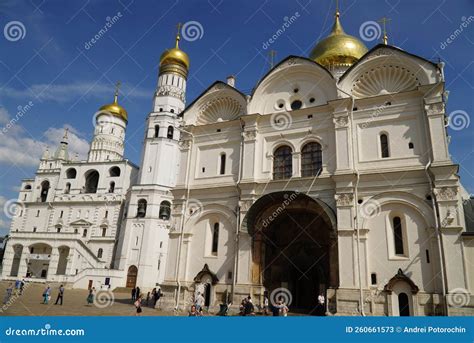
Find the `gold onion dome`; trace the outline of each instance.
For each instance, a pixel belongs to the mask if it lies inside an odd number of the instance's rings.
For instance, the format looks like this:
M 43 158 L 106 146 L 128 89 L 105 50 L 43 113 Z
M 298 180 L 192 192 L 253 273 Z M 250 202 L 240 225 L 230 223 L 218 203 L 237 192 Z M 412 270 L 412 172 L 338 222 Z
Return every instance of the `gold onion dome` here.
M 343 29 L 339 19 L 340 15 L 339 11 L 336 11 L 335 18 L 335 22 L 329 36 L 318 43 L 313 49 L 310 54 L 311 59 L 327 68 L 343 66 L 350 66 L 359 60 L 368 50 L 364 43 L 355 37 L 346 34 Z
M 100 106 L 99 112 L 104 112 L 109 113 L 114 116 L 118 117 L 126 121 L 127 123 L 128 119 L 128 115 L 127 112 L 123 107 L 118 104 L 118 93 L 119 83 L 117 83 L 116 92 L 115 90 L 114 98 L 114 102 L 110 104 L 107 104 L 101 107 Z
M 175 48 L 172 48 L 164 51 L 160 58 L 160 67 L 163 67 L 167 65 L 174 65 L 178 64 L 184 66 L 188 70 L 190 65 L 190 61 L 188 55 L 183 51 L 179 47 L 180 35 L 179 31 L 181 26 L 179 23 L 178 28 L 178 32 L 176 38 L 176 44 Z

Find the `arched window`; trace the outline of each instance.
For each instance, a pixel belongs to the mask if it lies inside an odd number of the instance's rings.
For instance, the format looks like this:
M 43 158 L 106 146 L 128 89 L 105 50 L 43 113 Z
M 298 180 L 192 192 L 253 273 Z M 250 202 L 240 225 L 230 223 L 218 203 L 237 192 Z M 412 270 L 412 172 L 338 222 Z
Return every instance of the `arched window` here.
M 174 130 L 173 126 L 169 126 L 167 132 L 167 138 L 172 139 L 173 139 Z
M 115 166 L 109 169 L 109 173 L 110 177 L 117 177 L 121 175 L 121 171 L 119 167 Z
M 288 146 L 282 146 L 275 150 L 274 154 L 273 167 L 273 176 L 274 180 L 291 178 L 292 174 L 292 149 Z
M 84 229 L 83 232 L 83 237 L 87 237 L 87 229 Z
M 41 191 L 40 196 L 41 202 L 46 202 L 50 186 L 50 185 L 49 181 L 43 181 L 41 184 Z
M 399 311 L 399 315 L 402 316 L 410 316 L 410 312 L 409 299 L 407 294 L 402 292 L 398 295 Z
M 157 138 L 159 137 L 159 127 L 160 129 L 159 125 L 155 125 L 154 130 L 154 137 Z
M 224 175 L 225 174 L 226 164 L 226 154 L 224 153 L 223 152 L 220 156 L 220 175 Z
M 102 229 L 102 237 L 105 237 L 106 235 L 107 229 L 108 228 L 104 227 Z
M 213 228 L 212 237 L 212 247 L 211 252 L 213 255 L 217 255 L 218 249 L 219 231 L 219 223 L 215 223 Z
M 381 134 L 380 137 L 381 156 L 383 158 L 388 158 L 389 156 L 389 149 L 388 136 L 385 134 Z
M 27 190 L 31 190 L 32 188 L 32 186 L 28 184 L 26 185 L 25 185 L 24 189 Z
M 114 193 L 115 187 L 115 183 L 113 180 L 111 183 L 110 181 L 109 188 L 109 193 Z
M 312 142 L 305 145 L 302 149 L 302 155 L 301 153 L 302 158 L 301 163 L 302 177 L 306 177 L 315 176 L 320 174 L 322 170 L 322 152 L 321 145 L 316 142 Z
M 97 257 L 100 258 L 102 258 L 103 253 L 103 249 L 101 248 L 99 248 L 97 253 Z
M 163 220 L 169 220 L 170 216 L 170 209 L 171 205 L 170 202 L 166 201 L 162 201 L 160 205 L 159 218 Z
M 66 178 L 69 179 L 75 179 L 77 174 L 77 172 L 75 168 L 69 168 L 68 170 L 67 168 L 66 174 Z
M 139 200 L 138 201 L 137 213 L 136 217 L 139 218 L 143 218 L 146 216 L 147 202 L 145 199 L 141 199 Z
M 404 251 L 403 232 L 402 223 L 400 217 L 399 218 L 398 216 L 393 218 L 393 232 L 394 236 L 395 254 L 398 255 L 404 255 Z
M 69 182 L 67 184 L 66 182 L 65 189 L 64 193 L 66 194 L 69 194 L 70 193 L 71 185 Z
M 95 170 L 91 170 L 93 171 L 89 171 L 86 175 L 85 192 L 88 193 L 95 193 L 97 192 L 99 177 L 99 173 Z

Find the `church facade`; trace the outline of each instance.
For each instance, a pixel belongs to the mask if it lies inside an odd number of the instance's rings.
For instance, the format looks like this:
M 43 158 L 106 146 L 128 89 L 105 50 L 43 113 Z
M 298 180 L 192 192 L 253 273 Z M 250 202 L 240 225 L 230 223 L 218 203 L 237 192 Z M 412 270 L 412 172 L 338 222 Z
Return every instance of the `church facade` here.
M 337 12 L 331 34 L 316 45 L 309 58 L 290 56 L 271 69 L 247 96 L 236 89 L 234 76 L 214 83 L 186 107 L 186 82 L 190 64 L 188 55 L 179 48 L 179 34 L 174 48 L 162 53 L 152 112 L 148 115 L 140 169 L 122 157 L 127 114 L 117 101 L 100 109 L 88 161 L 69 160 L 66 137 L 54 155 L 44 154 L 35 179 L 24 180 L 18 200 L 21 210 L 13 220 L 4 260 L 2 279 L 29 278 L 36 280 L 65 282 L 75 287 L 135 287 L 147 290 L 159 286 L 164 294 L 160 307 L 182 309 L 188 307 L 198 292 L 204 295 L 206 308 L 215 309 L 223 302 L 236 304 L 250 294 L 258 306 L 266 293 L 272 302 L 284 299 L 292 311 L 314 314 L 319 294 L 326 298 L 324 313 L 336 315 L 465 315 L 474 313 L 474 229 L 467 215 L 473 204 L 460 182 L 457 167 L 450 157 L 446 123 L 443 63 L 433 63 L 384 42 L 368 51 L 362 42 L 344 32 Z

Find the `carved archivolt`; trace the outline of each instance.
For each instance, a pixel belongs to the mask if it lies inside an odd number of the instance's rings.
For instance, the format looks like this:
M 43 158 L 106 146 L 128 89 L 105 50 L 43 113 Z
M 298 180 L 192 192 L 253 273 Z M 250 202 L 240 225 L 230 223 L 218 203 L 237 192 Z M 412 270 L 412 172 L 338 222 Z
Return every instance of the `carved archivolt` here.
M 244 109 L 240 102 L 235 99 L 231 97 L 219 97 L 206 102 L 200 107 L 197 123 L 199 125 L 208 124 L 217 122 L 233 120 L 244 114 Z
M 352 86 L 352 95 L 357 98 L 362 98 L 385 94 L 389 94 L 416 89 L 421 83 L 413 72 L 402 66 L 390 64 L 392 65 L 383 65 L 372 68 L 361 75 L 356 79 Z

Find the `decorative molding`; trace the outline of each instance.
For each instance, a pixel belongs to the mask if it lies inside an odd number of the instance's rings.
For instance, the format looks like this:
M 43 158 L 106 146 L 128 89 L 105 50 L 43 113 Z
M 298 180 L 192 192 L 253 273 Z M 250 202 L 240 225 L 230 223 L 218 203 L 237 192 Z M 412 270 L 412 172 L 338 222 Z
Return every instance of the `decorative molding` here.
M 199 112 L 197 121 L 197 125 L 207 124 L 237 119 L 237 118 L 245 113 L 244 107 L 241 104 L 241 103 L 232 97 L 227 96 L 225 97 L 220 97 L 212 99 L 206 102 L 199 108 Z
M 157 96 L 172 96 L 177 98 L 184 102 L 185 102 L 185 95 L 184 91 L 180 88 L 175 86 L 168 85 L 164 85 L 159 87 L 156 93 Z
M 445 110 L 444 105 L 442 102 L 437 102 L 439 103 L 425 104 L 425 110 L 427 115 L 430 116 L 430 115 L 443 114 Z
M 255 140 L 257 135 L 257 131 L 256 130 L 253 130 L 249 131 L 244 131 L 243 136 L 244 134 L 244 141 L 250 141 Z
M 348 126 L 348 122 L 349 122 L 348 116 L 338 116 L 340 117 L 336 117 L 333 119 L 334 125 L 335 123 L 336 128 L 344 128 Z
M 337 206 L 352 206 L 353 202 L 353 194 L 351 193 L 340 193 L 342 194 L 337 194 L 335 197 Z
M 248 211 L 253 204 L 255 202 L 252 200 L 242 200 L 240 201 L 239 202 L 240 211 L 242 212 L 244 212 Z
M 435 190 L 435 193 L 438 198 L 439 201 L 450 201 L 457 200 L 457 194 L 458 192 L 457 187 L 443 187 Z

